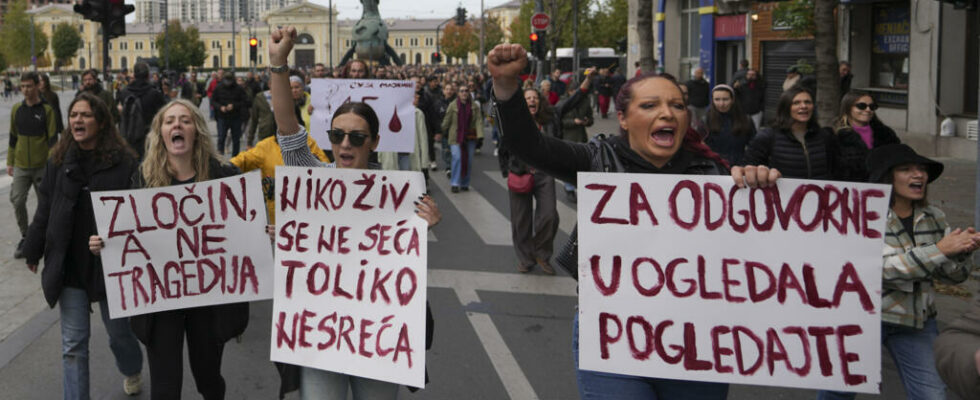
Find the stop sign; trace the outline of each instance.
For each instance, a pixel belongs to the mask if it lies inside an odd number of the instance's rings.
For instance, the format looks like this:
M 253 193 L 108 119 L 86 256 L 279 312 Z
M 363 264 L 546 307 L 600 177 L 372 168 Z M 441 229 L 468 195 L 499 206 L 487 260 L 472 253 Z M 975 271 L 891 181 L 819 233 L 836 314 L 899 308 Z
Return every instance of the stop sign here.
M 547 30 L 551 22 L 550 17 L 548 14 L 541 12 L 532 15 L 531 20 L 531 24 L 534 30 Z

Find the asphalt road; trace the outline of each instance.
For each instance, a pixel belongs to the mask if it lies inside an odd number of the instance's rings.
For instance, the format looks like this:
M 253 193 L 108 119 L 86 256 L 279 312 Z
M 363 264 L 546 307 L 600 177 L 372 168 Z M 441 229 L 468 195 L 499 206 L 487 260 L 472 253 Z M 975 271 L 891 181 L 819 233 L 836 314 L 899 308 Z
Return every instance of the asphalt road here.
M 434 175 L 429 187 L 443 214 L 443 221 L 434 229 L 429 249 L 429 298 L 436 320 L 434 345 L 426 357 L 431 381 L 425 389 L 413 394 L 403 388 L 399 397 L 407 399 L 578 399 L 571 349 L 571 326 L 576 304 L 575 282 L 565 275 L 545 276 L 537 270 L 527 275 L 516 272 L 517 259 L 510 245 L 509 205 L 504 181 L 489 148 L 474 160 L 472 191 L 452 195 L 443 169 Z M 22 260 L 11 259 L 18 236 L 8 201 L 9 182 L 0 178 L 0 223 L 9 228 L 0 232 L 0 275 L 0 399 L 53 399 L 61 397 L 60 334 L 57 310 L 47 310 L 39 294 L 39 278 L 25 270 Z M 229 399 L 275 399 L 280 383 L 275 369 L 269 360 L 271 301 L 252 303 L 250 326 L 239 342 L 231 341 L 225 347 L 223 374 L 227 382 Z M 91 349 L 91 389 L 93 399 L 130 399 L 149 398 L 148 393 L 133 397 L 125 396 L 107 345 L 107 338 L 99 318 L 93 314 Z M 947 187 L 938 181 L 932 199 L 957 212 L 950 216 L 954 224 L 972 221 L 971 198 L 963 198 L 963 185 L 972 182 L 972 163 L 959 160 L 945 160 L 952 183 Z M 814 399 L 815 391 L 768 387 L 733 385 L 730 399 Z M 892 362 L 884 351 L 882 395 L 878 396 L 859 395 L 858 399 L 901 399 L 905 397 Z M 567 202 L 560 188 L 558 192 L 561 227 L 556 243 L 563 244 L 574 222 L 575 205 Z M 942 296 L 940 320 L 947 322 L 964 310 L 967 300 Z M 10 101 L 0 101 L 0 142 L 6 143 Z M 184 366 L 184 398 L 198 398 L 188 366 Z M 611 132 L 617 127 L 613 120 L 599 120 L 593 132 Z M 72 93 L 61 92 L 62 102 L 65 108 Z M 6 145 L 0 145 L 0 155 L 6 152 Z M 148 383 L 148 368 L 143 374 Z

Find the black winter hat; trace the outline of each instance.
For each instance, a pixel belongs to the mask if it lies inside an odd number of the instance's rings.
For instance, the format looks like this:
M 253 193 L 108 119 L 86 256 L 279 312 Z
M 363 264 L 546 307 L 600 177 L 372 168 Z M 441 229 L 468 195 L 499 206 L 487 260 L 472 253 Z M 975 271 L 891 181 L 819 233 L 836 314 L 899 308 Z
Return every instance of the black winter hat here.
M 870 173 L 869 178 L 869 182 L 876 183 L 883 183 L 893 167 L 905 164 L 918 164 L 926 166 L 928 173 L 928 183 L 932 182 L 940 176 L 944 169 L 944 165 L 941 163 L 917 154 L 912 148 L 905 144 L 889 144 L 873 149 L 870 154 L 867 163 Z

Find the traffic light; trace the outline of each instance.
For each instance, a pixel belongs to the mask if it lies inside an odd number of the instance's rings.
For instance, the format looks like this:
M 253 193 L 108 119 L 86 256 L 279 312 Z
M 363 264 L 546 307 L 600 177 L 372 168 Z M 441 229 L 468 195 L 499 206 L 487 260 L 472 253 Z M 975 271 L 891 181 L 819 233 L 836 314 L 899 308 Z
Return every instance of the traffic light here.
M 104 0 L 85 0 L 79 4 L 75 4 L 73 8 L 74 12 L 81 14 L 84 19 L 90 20 L 98 23 L 102 23 L 106 20 L 107 8 L 108 3 Z
M 457 26 L 464 26 L 466 23 L 466 12 L 465 8 L 459 7 L 458 7 L 456 11 L 456 13 L 455 22 Z
M 250 52 L 250 61 L 253 63 L 257 63 L 257 50 L 258 42 L 257 38 L 253 37 L 252 36 L 249 40 Z
M 108 12 L 105 20 L 103 21 L 104 27 L 103 31 L 107 33 L 110 39 L 126 35 L 125 20 L 126 15 L 135 11 L 135 6 L 124 4 L 124 0 L 109 0 Z
M 441 54 L 438 52 L 436 52 L 431 55 L 431 63 L 434 64 L 438 64 L 441 60 Z
M 547 50 L 547 46 L 545 42 L 546 33 L 543 31 L 534 31 L 529 35 L 530 41 L 530 50 L 533 55 L 538 59 L 542 59 L 546 56 Z

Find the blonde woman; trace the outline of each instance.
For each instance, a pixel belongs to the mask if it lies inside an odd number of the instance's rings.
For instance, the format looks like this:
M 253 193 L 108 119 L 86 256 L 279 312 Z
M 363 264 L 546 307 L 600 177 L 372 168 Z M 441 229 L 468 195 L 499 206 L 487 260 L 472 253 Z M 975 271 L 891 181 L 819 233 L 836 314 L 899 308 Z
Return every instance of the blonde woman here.
M 151 399 L 179 399 L 181 395 L 184 336 L 187 338 L 189 361 L 197 389 L 204 399 L 224 399 L 225 383 L 220 372 L 224 343 L 243 332 L 248 322 L 248 302 L 172 310 L 131 317 L 132 330 L 146 347 L 151 377 Z M 237 167 L 219 161 L 204 117 L 193 103 L 183 99 L 175 99 L 160 110 L 152 121 L 145 158 L 140 166 L 136 187 L 148 188 L 207 181 L 239 174 Z M 94 236 L 89 239 L 92 251 L 98 254 L 103 244 L 101 238 Z

